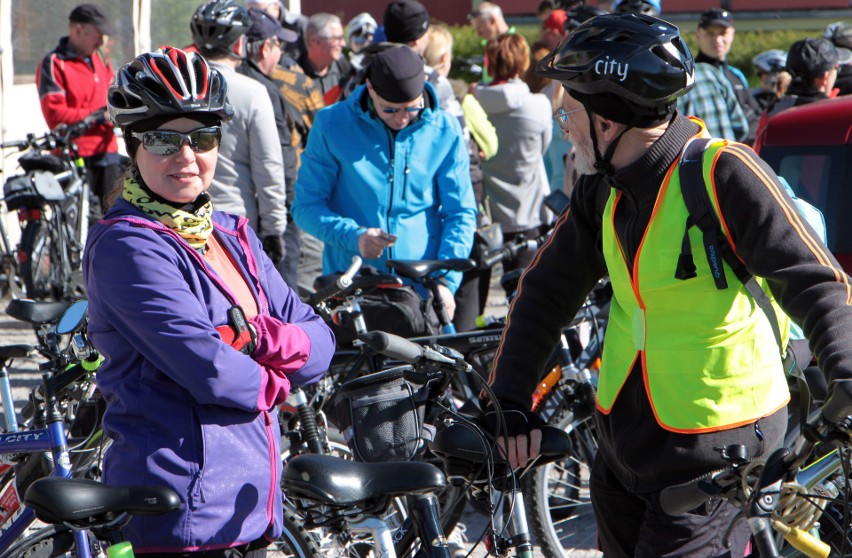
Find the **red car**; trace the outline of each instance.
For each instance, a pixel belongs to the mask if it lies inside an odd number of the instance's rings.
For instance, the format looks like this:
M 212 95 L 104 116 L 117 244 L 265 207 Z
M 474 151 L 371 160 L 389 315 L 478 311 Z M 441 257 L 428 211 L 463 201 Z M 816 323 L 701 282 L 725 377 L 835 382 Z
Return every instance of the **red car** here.
M 824 213 L 827 229 L 827 245 L 847 272 L 852 274 L 852 188 L 847 186 L 852 184 L 852 95 L 817 102 L 786 110 L 771 118 L 768 123 L 760 155 L 776 172 L 787 180 L 797 196 L 816 206 Z

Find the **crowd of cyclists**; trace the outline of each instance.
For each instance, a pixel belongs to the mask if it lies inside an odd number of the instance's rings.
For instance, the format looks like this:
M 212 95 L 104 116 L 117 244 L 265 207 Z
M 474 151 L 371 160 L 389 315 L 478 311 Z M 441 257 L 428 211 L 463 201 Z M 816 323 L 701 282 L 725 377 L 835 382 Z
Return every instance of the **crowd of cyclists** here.
M 766 455 L 783 443 L 789 397 L 783 364 L 790 316 L 802 329 L 835 397 L 852 398 L 852 367 L 846 350 L 852 318 L 846 276 L 813 227 L 799 217 L 784 182 L 756 155 L 767 120 L 782 110 L 849 92 L 844 89 L 852 60 L 852 27 L 833 23 L 822 37 L 761 53 L 753 60 L 762 84 L 752 90 L 741 72 L 725 63 L 734 39 L 734 15 L 718 8 L 702 12 L 696 31 L 700 51 L 693 58 L 678 28 L 665 21 L 660 0 L 616 0 L 609 10 L 576 1 L 540 4 L 541 37 L 531 45 L 506 22 L 499 4 L 482 1 L 467 17 L 484 44 L 482 79 L 473 85 L 449 79 L 453 36 L 416 0 L 391 0 L 380 22 L 363 12 L 345 24 L 334 13 L 295 16 L 276 0 L 208 0 L 188 20 L 194 43 L 141 54 L 115 72 L 100 49 L 113 28 L 101 7 L 82 3 L 69 14 L 69 33 L 40 63 L 37 77 L 42 109 L 51 128 L 104 109 L 103 121 L 78 140 L 103 216 L 90 230 L 82 266 L 89 302 L 91 340 L 104 356 L 97 383 L 109 406 L 102 423 L 113 443 L 105 459 L 103 479 L 109 484 L 160 484 L 173 488 L 182 500 L 179 512 L 131 520 L 126 533 L 137 549 L 150 556 L 259 557 L 282 530 L 281 453 L 277 408 L 295 385 L 315 382 L 328 367 L 336 346 L 333 331 L 304 300 L 318 275 L 342 272 L 356 255 L 377 272 L 387 272 L 387 260 L 473 260 L 468 271 L 443 272 L 433 293 L 411 282 L 399 288 L 419 293 L 412 311 L 425 313 L 438 298 L 459 331 L 473 330 L 486 306 L 491 270 L 483 261 L 497 228 L 505 241 L 544 239 L 542 248 L 505 260 L 503 270 L 525 269 L 489 381 L 505 413 L 508 436 L 498 442 L 514 466 L 522 466 L 539 453 L 541 419 L 530 410 L 532 395 L 561 332 L 602 276 L 610 275 L 614 296 L 598 389 L 596 422 L 600 448 L 592 470 L 592 503 L 605 556 L 723 556 L 721 537 L 739 512 L 719 501 L 672 517 L 659 507 L 660 490 L 723 466 L 715 448 L 739 442 L 754 456 Z M 687 149 L 697 145 L 712 214 L 741 264 L 721 286 L 681 194 L 691 179 L 683 172 Z M 737 278 L 759 276 L 783 325 L 782 341 Z M 572 196 L 569 209 L 556 216 L 544 201 L 554 189 Z M 734 536 L 733 556 L 746 552 L 748 533 L 744 526 Z M 120 130 L 128 160 L 120 158 L 112 126 Z M 679 255 L 696 256 L 690 273 L 684 273 Z

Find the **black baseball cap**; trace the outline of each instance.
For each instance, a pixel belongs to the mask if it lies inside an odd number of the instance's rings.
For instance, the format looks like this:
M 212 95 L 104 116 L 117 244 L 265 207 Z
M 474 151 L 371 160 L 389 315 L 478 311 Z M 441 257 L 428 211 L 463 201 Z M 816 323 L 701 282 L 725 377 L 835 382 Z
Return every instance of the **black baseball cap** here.
M 406 43 L 417 40 L 427 32 L 429 25 L 429 14 L 424 6 L 416 0 L 394 0 L 388 4 L 384 12 L 383 23 L 387 40 L 396 43 Z
M 701 13 L 699 20 L 698 27 L 705 28 L 715 25 L 726 27 L 733 27 L 733 16 L 729 11 L 717 8 L 712 8 Z
M 298 34 L 290 29 L 286 29 L 281 25 L 279 21 L 263 10 L 255 8 L 248 9 L 251 21 L 251 24 L 246 34 L 247 39 L 250 41 L 264 40 L 275 37 L 282 41 L 292 43 L 298 41 Z
M 367 71 L 367 77 L 377 95 L 386 101 L 394 103 L 411 102 L 424 92 L 425 74 L 422 57 L 406 45 L 397 45 L 385 49 L 377 53 L 369 64 Z
M 805 38 L 793 44 L 789 50 L 786 64 L 789 72 L 795 77 L 805 79 L 812 79 L 836 67 L 839 62 L 839 55 L 836 48 L 832 42 L 825 38 Z
M 94 25 L 101 34 L 110 35 L 115 35 L 115 30 L 109 22 L 107 16 L 100 7 L 93 4 L 80 4 L 73 9 L 69 15 L 69 22 L 89 24 Z

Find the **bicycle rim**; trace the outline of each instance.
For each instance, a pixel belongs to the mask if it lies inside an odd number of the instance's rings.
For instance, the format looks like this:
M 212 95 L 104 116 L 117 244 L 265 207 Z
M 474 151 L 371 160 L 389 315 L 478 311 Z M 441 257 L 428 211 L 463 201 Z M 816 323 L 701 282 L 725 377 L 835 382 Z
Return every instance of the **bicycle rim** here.
M 527 504 L 528 517 L 543 554 L 549 558 L 561 558 L 576 550 L 593 550 L 597 548 L 597 530 L 589 493 L 589 477 L 597 446 L 592 419 L 574 421 L 573 414 L 566 410 L 552 424 L 569 433 L 573 448 L 569 456 L 561 460 L 538 467 L 524 483 L 524 491 Z

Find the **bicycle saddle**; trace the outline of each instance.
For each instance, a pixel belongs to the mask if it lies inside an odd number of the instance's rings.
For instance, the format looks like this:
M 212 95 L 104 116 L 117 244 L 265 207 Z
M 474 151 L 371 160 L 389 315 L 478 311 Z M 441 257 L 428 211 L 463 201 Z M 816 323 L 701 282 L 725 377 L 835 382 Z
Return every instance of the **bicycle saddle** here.
M 54 524 L 65 524 L 78 528 L 90 528 L 95 525 L 111 520 L 123 512 L 133 515 L 157 515 L 178 509 L 180 502 L 177 494 L 171 489 L 160 486 L 145 486 L 129 487 L 111 486 L 92 480 L 55 477 L 46 477 L 33 482 L 26 492 L 24 500 L 25 505 L 33 509 L 38 519 L 44 522 Z
M 32 324 L 42 324 L 53 323 L 57 321 L 71 304 L 71 301 L 60 301 L 56 302 L 48 301 L 38 301 L 27 299 L 12 299 L 7 306 L 5 312 L 12 318 Z
M 327 455 L 311 455 L 307 454 L 295 457 L 286 463 L 283 475 L 283 486 L 286 493 L 328 505 L 345 506 L 388 496 L 395 496 L 436 491 L 446 486 L 446 479 L 443 472 L 432 464 L 421 462 L 397 462 L 361 463 Z
M 438 260 L 388 260 L 385 262 L 388 268 L 392 269 L 401 276 L 413 279 L 419 279 L 437 271 L 457 271 L 464 272 L 474 269 L 476 265 L 474 261 L 468 258 L 456 258 L 458 259 Z
M 485 441 L 479 433 L 465 424 L 461 423 L 455 423 L 437 433 L 433 441 L 429 443 L 430 450 L 443 459 L 452 459 L 479 464 L 487 462 L 492 457 L 498 464 L 506 461 L 491 441 L 486 447 Z M 545 425 L 541 429 L 542 435 L 540 457 L 534 464 L 539 465 L 558 460 L 571 454 L 573 447 L 568 433 L 557 427 Z
M 9 345 L 0 347 L 0 365 L 5 364 L 8 360 L 16 358 L 26 358 L 36 350 L 32 345 L 19 344 L 14 345 Z

